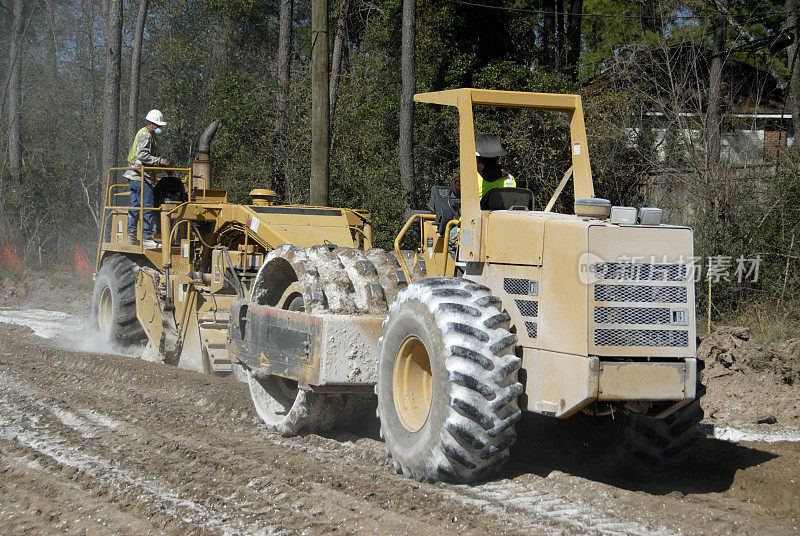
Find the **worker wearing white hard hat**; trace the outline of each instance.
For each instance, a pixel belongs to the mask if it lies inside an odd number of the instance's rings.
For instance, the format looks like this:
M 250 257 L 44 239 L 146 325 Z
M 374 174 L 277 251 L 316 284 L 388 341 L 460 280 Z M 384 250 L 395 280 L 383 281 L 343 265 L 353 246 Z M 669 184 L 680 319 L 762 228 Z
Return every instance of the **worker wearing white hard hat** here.
M 129 181 L 130 191 L 130 208 L 128 219 L 128 244 L 138 244 L 137 233 L 139 210 L 133 210 L 141 206 L 153 208 L 154 198 L 153 190 L 156 180 L 154 170 L 140 169 L 143 167 L 170 166 L 170 160 L 160 157 L 159 136 L 166 125 L 161 111 L 154 109 L 149 111 L 145 117 L 147 124 L 138 131 L 127 156 L 128 163 L 131 167 L 140 168 L 126 171 L 125 176 Z M 142 244 L 147 248 L 158 247 L 157 243 L 152 240 L 155 230 L 155 212 L 151 210 L 144 210 L 142 225 Z
M 166 126 L 167 123 L 163 121 L 163 116 L 162 112 L 156 109 L 154 109 L 149 111 L 145 118 L 149 122 L 154 124 L 158 126 Z

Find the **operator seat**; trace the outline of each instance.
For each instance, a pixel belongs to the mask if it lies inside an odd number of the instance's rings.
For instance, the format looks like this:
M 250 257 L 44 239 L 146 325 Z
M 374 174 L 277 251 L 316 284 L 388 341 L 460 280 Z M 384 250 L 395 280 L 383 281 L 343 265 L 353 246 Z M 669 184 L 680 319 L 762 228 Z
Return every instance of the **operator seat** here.
M 444 234 L 448 222 L 455 219 L 456 220 L 460 219 L 461 200 L 454 195 L 449 186 L 432 186 L 431 193 L 428 203 L 428 207 L 435 215 L 434 225 L 437 227 L 439 234 Z
M 172 176 L 165 176 L 157 182 L 153 189 L 155 207 L 160 207 L 165 201 L 182 202 L 186 202 L 188 198 L 185 188 L 182 182 L 178 177 Z
M 525 188 L 509 187 L 501 187 L 489 190 L 481 199 L 480 206 L 481 210 L 533 210 L 534 197 L 533 192 Z

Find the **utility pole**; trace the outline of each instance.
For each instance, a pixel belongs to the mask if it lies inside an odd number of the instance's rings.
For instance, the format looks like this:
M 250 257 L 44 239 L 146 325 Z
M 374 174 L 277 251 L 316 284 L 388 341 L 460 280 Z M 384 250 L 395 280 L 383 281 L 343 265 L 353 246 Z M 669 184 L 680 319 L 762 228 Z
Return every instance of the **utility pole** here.
M 310 204 L 325 207 L 328 203 L 330 117 L 329 112 L 329 74 L 328 41 L 328 0 L 312 0 L 312 11 L 311 15 L 312 29 L 312 147 L 310 197 Z

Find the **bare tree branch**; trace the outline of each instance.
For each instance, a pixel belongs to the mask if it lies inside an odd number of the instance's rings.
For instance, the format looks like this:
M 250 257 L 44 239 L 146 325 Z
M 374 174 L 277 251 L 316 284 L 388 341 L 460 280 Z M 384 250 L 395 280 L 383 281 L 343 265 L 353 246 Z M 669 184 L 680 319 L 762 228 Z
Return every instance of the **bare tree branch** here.
M 777 69 L 777 62 L 773 56 L 765 48 L 759 47 L 754 50 L 755 54 L 762 58 L 768 71 L 775 81 L 778 86 L 781 90 L 786 90 L 787 84 L 787 80 Z M 750 42 L 756 41 L 756 38 L 741 24 L 732 15 L 725 2 L 721 0 L 712 0 L 713 5 L 718 11 L 724 15 L 728 23 Z

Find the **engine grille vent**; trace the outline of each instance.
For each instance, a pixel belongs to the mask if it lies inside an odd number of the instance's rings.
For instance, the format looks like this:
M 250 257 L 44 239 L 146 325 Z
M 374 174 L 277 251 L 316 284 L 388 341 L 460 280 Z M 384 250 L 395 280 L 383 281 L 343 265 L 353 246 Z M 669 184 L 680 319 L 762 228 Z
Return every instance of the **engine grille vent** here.
M 508 294 L 520 296 L 538 296 L 538 281 L 529 279 L 517 278 L 504 278 L 503 283 L 503 290 Z M 519 311 L 521 316 L 525 318 L 538 318 L 538 301 L 525 299 L 514 299 L 514 302 Z M 524 321 L 525 330 L 529 338 L 537 338 L 537 324 L 534 322 Z
M 527 333 L 530 338 L 536 338 L 537 336 L 537 324 L 533 322 L 525 322 L 525 325 Z
M 597 263 L 595 266 L 595 275 L 598 279 L 611 280 L 636 281 L 664 281 L 675 282 L 684 281 L 687 276 L 687 269 L 686 265 L 680 264 L 648 264 L 626 263 Z
M 538 302 L 534 301 L 516 299 L 518 300 L 514 300 L 522 315 L 528 317 L 538 317 Z
M 516 278 L 504 278 L 503 288 L 506 293 L 511 294 L 534 296 L 538 295 L 538 283 L 536 280 L 532 280 Z
M 647 330 L 625 329 L 594 329 L 594 336 L 595 346 L 636 346 L 659 347 L 688 347 L 688 335 L 687 331 L 679 330 Z
M 671 323 L 671 314 L 669 308 L 659 308 L 611 307 L 597 307 L 594 311 L 594 322 L 598 324 L 658 324 L 667 325 Z
M 687 300 L 687 287 L 669 286 L 629 285 L 614 285 L 596 284 L 594 288 L 594 300 L 599 301 L 634 302 L 657 303 L 685 303 Z

